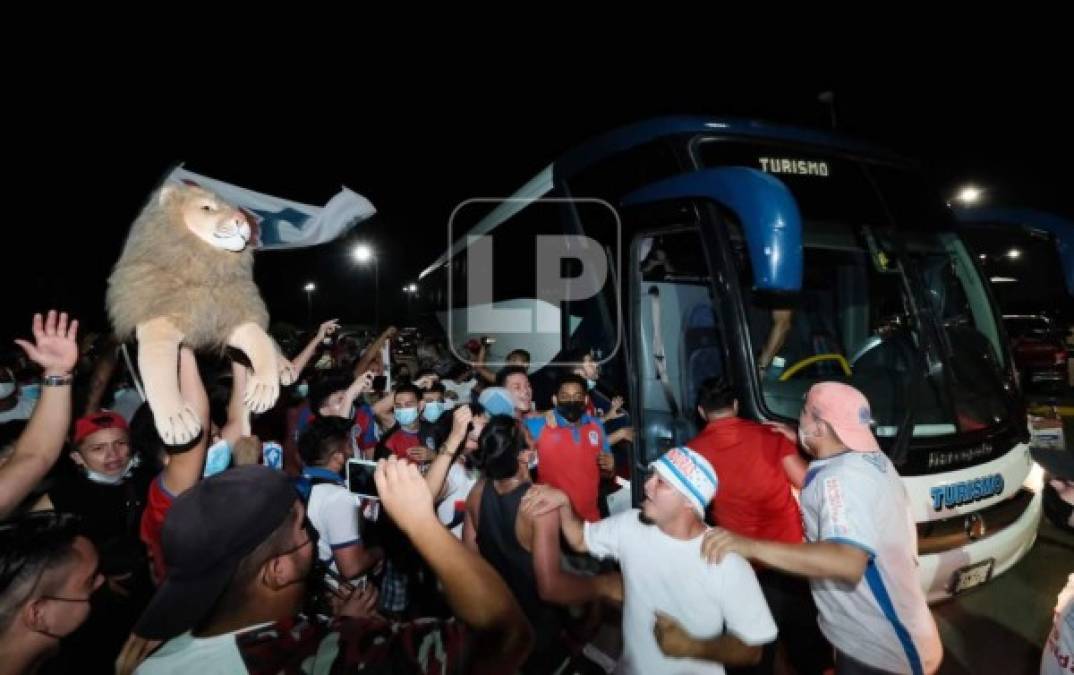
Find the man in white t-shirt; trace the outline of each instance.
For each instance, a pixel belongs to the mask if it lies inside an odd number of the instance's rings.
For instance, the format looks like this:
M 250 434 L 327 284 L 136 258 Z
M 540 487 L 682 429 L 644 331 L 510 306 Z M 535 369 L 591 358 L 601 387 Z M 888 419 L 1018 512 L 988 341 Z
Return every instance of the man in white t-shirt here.
M 595 523 L 584 523 L 572 510 L 567 495 L 547 486 L 534 486 L 524 498 L 524 507 L 537 515 L 559 507 L 564 536 L 574 550 L 620 561 L 624 581 L 623 632 L 624 651 L 616 672 L 623 674 L 700 673 L 723 674 L 725 666 L 753 665 L 759 661 L 763 645 L 776 639 L 777 629 L 750 564 L 737 555 L 728 556 L 717 566 L 708 565 L 701 557 L 701 543 L 707 528 L 702 518 L 717 488 L 717 478 L 709 462 L 689 448 L 673 448 L 650 465 L 652 472 L 645 484 L 645 499 L 641 510 L 633 509 Z
M 870 428 L 871 414 L 867 399 L 856 389 L 843 383 L 821 382 L 810 388 L 799 421 L 797 436 L 802 449 L 813 458 L 800 497 L 807 544 L 791 544 L 748 539 L 717 528 L 706 535 L 703 550 L 708 559 L 717 563 L 730 551 L 770 567 L 810 578 L 821 630 L 836 649 L 837 673 L 855 674 L 903 673 L 917 675 L 936 672 L 942 659 L 942 644 L 917 576 L 917 538 L 905 488 L 894 466 L 881 450 Z M 784 427 L 782 431 L 792 438 L 794 433 Z
M 380 548 L 367 548 L 363 543 L 360 524 L 360 512 L 357 498 L 345 487 L 342 476 L 349 453 L 349 436 L 351 420 L 342 418 L 327 417 L 316 419 L 299 438 L 299 451 L 304 463 L 303 478 L 310 485 L 307 509 L 308 519 L 318 534 L 318 558 L 347 579 L 357 578 L 375 566 L 384 557 Z

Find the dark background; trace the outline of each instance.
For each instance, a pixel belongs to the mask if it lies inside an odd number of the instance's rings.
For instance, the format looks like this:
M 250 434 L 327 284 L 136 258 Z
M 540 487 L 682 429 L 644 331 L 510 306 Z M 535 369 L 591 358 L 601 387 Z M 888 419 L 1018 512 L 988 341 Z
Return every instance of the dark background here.
M 349 100 L 315 89 L 263 101 L 252 114 L 242 90 L 226 96 L 217 85 L 208 99 L 183 91 L 187 107 L 159 94 L 142 98 L 125 87 L 89 82 L 64 92 L 44 91 L 9 127 L 11 142 L 6 158 L 9 205 L 5 244 L 6 300 L 0 337 L 7 346 L 14 335 L 28 332 L 31 312 L 54 307 L 70 310 L 91 329 L 107 329 L 103 307 L 105 280 L 120 251 L 129 224 L 164 173 L 180 160 L 190 170 L 256 190 L 312 204 L 322 204 L 344 184 L 368 197 L 380 213 L 342 241 L 297 252 L 261 252 L 255 274 L 275 320 L 306 326 L 306 281 L 315 281 L 313 321 L 336 317 L 348 322 L 372 322 L 373 268 L 358 268 L 348 255 L 356 239 L 372 243 L 380 257 L 381 321 L 406 322 L 406 296 L 400 289 L 446 248 L 446 223 L 455 204 L 468 198 L 506 196 L 564 151 L 594 135 L 634 121 L 665 114 L 729 115 L 824 129 L 832 127 L 829 108 L 817 99 L 821 91 L 834 90 L 838 130 L 919 159 L 946 197 L 967 182 L 984 187 L 989 204 L 1035 207 L 1074 219 L 1071 182 L 1074 151 L 1069 125 L 1071 109 L 1060 81 L 1003 81 L 987 76 L 922 84 L 909 76 L 847 81 L 820 78 L 768 86 L 721 85 L 714 79 L 673 81 L 661 78 L 503 84 L 457 80 L 432 86 L 405 81 L 352 91 Z M 43 112 L 58 95 L 69 104 L 51 118 Z

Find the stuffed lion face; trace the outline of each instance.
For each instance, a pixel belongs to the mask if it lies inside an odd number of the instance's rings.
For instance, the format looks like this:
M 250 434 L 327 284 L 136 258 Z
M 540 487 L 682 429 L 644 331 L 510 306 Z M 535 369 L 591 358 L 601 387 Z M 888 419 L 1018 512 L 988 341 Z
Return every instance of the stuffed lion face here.
M 245 401 L 248 410 L 259 413 L 268 410 L 277 399 L 280 384 L 289 385 L 295 377 L 292 368 L 267 333 L 268 313 L 253 280 L 253 255 L 250 247 L 251 225 L 241 211 L 207 190 L 188 185 L 167 185 L 151 198 L 132 227 L 123 252 L 110 277 L 107 302 L 114 331 L 121 340 L 133 334 L 138 338 L 138 363 L 158 431 L 166 444 L 183 445 L 197 438 L 204 423 L 187 402 L 185 393 L 180 391 L 176 367 L 181 345 L 193 350 L 232 347 L 245 353 L 253 367 L 247 378 Z
M 232 252 L 242 251 L 250 241 L 251 229 L 245 215 L 236 208 L 220 200 L 216 195 L 197 187 L 189 187 L 182 190 L 166 188 L 162 198 L 176 212 L 177 220 L 183 223 L 189 231 L 206 243 L 216 248 Z

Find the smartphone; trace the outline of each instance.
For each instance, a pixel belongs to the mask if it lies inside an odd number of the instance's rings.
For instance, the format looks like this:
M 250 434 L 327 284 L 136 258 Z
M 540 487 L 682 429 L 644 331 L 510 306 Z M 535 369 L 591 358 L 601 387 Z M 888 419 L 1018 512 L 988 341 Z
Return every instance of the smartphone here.
M 384 392 L 387 384 L 387 375 L 378 375 L 373 378 L 372 383 L 372 390 L 376 392 Z
M 380 499 L 374 479 L 374 474 L 377 464 L 373 461 L 361 459 L 348 459 L 346 467 L 346 478 L 349 491 L 361 497 L 371 499 Z

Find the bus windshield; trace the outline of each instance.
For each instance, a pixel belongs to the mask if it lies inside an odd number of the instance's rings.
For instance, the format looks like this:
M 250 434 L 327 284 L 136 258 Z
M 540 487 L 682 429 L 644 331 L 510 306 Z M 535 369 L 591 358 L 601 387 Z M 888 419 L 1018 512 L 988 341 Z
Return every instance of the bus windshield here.
M 846 381 L 859 389 L 870 399 L 877 437 L 893 437 L 910 412 L 914 437 L 947 436 L 994 427 L 1008 418 L 1009 395 L 1004 387 L 1005 355 L 995 314 L 983 282 L 943 203 L 909 170 L 791 148 L 718 140 L 698 144 L 696 156 L 701 166 L 743 165 L 767 171 L 785 183 L 797 199 L 803 220 L 804 275 L 801 291 L 793 296 L 771 296 L 753 288 L 749 259 L 732 214 L 724 218 L 731 230 L 753 356 L 761 366 L 762 397 L 771 414 L 797 419 L 805 393 L 813 383 L 825 380 Z

